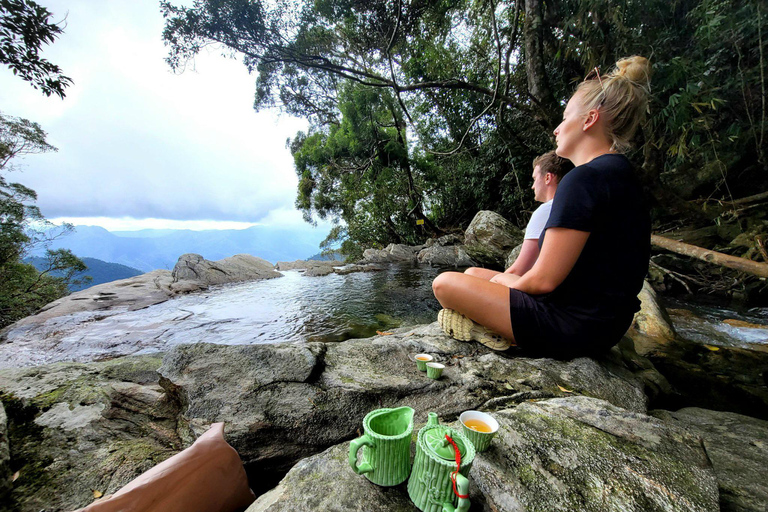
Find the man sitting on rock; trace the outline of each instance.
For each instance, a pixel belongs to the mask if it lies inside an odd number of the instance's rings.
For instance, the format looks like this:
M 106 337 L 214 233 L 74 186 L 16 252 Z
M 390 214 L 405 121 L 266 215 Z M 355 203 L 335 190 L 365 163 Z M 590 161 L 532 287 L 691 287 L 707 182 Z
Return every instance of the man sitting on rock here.
M 526 228 L 523 244 L 515 261 L 504 273 L 521 276 L 531 269 L 538 258 L 539 250 L 538 240 L 549 217 L 553 199 L 560 181 L 574 166 L 570 161 L 556 155 L 554 150 L 537 157 L 533 162 L 533 181 L 534 200 L 544 203 L 534 211 Z M 502 273 L 484 268 L 471 267 L 464 272 L 468 274 L 490 280 Z M 496 278 L 503 285 L 503 278 Z

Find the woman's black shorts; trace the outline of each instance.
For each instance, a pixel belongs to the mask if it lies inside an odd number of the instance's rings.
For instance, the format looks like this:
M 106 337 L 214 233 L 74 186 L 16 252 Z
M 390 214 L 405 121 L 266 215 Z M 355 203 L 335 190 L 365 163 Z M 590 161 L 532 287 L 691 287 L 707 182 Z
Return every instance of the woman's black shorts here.
M 510 312 L 512 328 L 516 343 L 525 354 L 537 357 L 551 357 L 561 359 L 594 355 L 606 351 L 619 342 L 630 326 L 634 315 L 632 312 L 609 315 L 608 319 L 597 319 L 585 313 L 583 309 L 563 307 L 551 303 L 546 296 L 533 296 L 515 289 L 510 289 Z

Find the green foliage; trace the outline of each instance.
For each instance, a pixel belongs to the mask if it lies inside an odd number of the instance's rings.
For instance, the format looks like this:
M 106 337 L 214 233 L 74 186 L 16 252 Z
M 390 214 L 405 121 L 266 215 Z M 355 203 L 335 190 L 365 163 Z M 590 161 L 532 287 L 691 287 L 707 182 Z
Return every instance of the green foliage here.
M 36 195 L 34 191 L 18 183 L 9 182 L 0 174 L 0 328 L 37 311 L 42 306 L 66 294 L 68 285 L 75 282 L 75 274 L 85 270 L 85 264 L 67 250 L 47 251 L 46 262 L 42 271 L 21 261 L 32 246 L 47 243 L 47 238 L 38 229 L 49 225 L 35 205 Z M 0 172 L 12 170 L 11 158 L 42 152 L 56 150 L 45 141 L 45 133 L 38 125 L 27 120 L 0 114 Z M 64 225 L 62 235 L 72 228 Z
M 299 181 L 297 205 L 310 223 L 316 216 L 344 223 L 328 240 L 363 247 L 402 241 L 410 242 L 465 226 L 479 209 L 492 209 L 523 225 L 533 204 L 529 188 L 532 158 L 552 148 L 552 132 L 561 117 L 563 105 L 587 70 L 602 65 L 604 73 L 621 57 L 638 54 L 650 57 L 654 67 L 649 119 L 636 141 L 640 150 L 632 153 L 651 197 L 667 211 L 700 223 L 709 219 L 683 201 L 699 195 L 721 197 L 751 194 L 768 186 L 766 154 L 766 6 L 759 0 L 732 2 L 721 0 L 574 0 L 552 1 L 379 0 L 368 2 L 320 0 L 279 4 L 241 0 L 197 0 L 190 9 L 163 3 L 166 20 L 165 42 L 170 46 L 169 63 L 178 70 L 205 45 L 219 44 L 232 55 L 241 54 L 249 70 L 257 72 L 255 108 L 275 107 L 310 120 L 310 131 L 295 136 L 292 146 Z M 424 217 L 427 230 L 414 229 L 414 220 Z
M 63 74 L 58 66 L 42 58 L 39 53 L 44 45 L 50 44 L 64 31 L 60 25 L 49 21 L 52 14 L 44 7 L 31 0 L 0 0 L 0 63 L 9 66 L 13 73 L 31 84 L 34 88 L 39 89 L 47 96 L 55 94 L 62 98 L 65 96 L 64 89 L 73 83 L 71 79 Z

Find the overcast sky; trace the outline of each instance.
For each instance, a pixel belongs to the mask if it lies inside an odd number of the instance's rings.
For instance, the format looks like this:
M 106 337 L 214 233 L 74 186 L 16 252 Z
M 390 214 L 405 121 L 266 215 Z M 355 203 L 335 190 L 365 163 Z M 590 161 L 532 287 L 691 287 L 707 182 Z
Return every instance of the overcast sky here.
M 52 220 L 103 226 L 108 229 L 173 228 L 205 229 L 247 227 L 255 223 L 297 226 L 303 222 L 294 207 L 297 179 L 285 140 L 306 127 L 306 122 L 270 111 L 255 113 L 252 106 L 256 82 L 239 60 L 226 59 L 215 50 L 198 58 L 194 67 L 179 75 L 172 73 L 164 61 L 167 52 L 161 41 L 163 22 L 156 0 L 35 0 L 55 14 L 53 20 L 67 19 L 65 33 L 44 51 L 44 57 L 61 67 L 74 81 L 63 100 L 43 95 L 0 65 L 0 112 L 40 122 L 58 153 L 30 156 L 20 161 L 22 170 L 7 177 L 35 189 L 43 215 Z M 326 225 L 319 228 L 324 233 L 330 228 Z

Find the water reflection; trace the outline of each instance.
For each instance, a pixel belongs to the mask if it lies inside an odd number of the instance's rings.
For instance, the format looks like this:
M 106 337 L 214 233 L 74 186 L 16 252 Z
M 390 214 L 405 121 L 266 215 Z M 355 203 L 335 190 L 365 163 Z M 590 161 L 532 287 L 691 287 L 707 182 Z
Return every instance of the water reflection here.
M 184 296 L 137 311 L 127 312 L 115 311 L 79 314 L 60 319 L 45 327 L 49 332 L 23 332 L 9 335 L 9 343 L 0 346 L 0 368 L 36 365 L 59 361 L 92 361 L 132 354 L 163 352 L 173 345 L 203 342 L 222 344 L 249 344 L 312 341 L 341 341 L 356 337 L 367 337 L 391 328 L 434 322 L 439 305 L 431 293 L 431 282 L 440 271 L 434 268 L 393 265 L 380 271 L 307 278 L 297 271 L 285 271 L 282 278 L 217 287 L 206 292 Z

